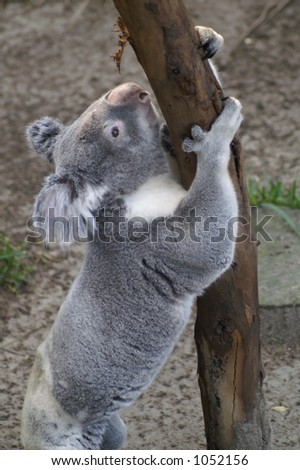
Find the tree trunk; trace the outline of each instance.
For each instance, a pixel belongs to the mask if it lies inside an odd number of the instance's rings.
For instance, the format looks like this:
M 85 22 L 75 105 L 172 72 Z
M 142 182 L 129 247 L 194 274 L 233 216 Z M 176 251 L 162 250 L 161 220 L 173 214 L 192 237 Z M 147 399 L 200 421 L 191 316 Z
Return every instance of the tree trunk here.
M 243 157 L 240 141 L 236 137 L 232 145 L 231 174 L 239 201 L 239 215 L 248 222 L 242 226 L 243 242 L 237 244 L 235 262 L 232 268 L 207 290 L 204 296 L 198 299 L 198 311 L 195 333 L 198 355 L 198 369 L 208 449 L 269 449 L 270 435 L 262 389 L 263 373 L 260 354 L 260 332 L 258 306 L 256 243 L 250 240 L 250 212 L 243 166 Z M 183 152 L 181 148 L 182 135 L 189 133 L 192 124 L 196 123 L 208 130 L 216 116 L 222 109 L 222 92 L 211 71 L 208 61 L 202 61 L 199 39 L 190 16 L 182 0 L 113 0 L 129 32 L 130 40 L 138 59 L 145 71 L 169 128 L 180 167 L 184 187 L 189 188 L 195 174 L 196 158 Z

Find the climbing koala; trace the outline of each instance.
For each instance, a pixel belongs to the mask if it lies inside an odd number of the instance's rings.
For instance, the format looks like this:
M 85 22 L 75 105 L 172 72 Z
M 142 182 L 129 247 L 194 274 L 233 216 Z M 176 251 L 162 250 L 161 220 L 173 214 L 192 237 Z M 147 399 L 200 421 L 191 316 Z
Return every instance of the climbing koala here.
M 86 254 L 81 270 L 70 290 L 45 341 L 39 346 L 29 381 L 22 414 L 22 444 L 28 449 L 120 449 L 126 436 L 126 427 L 120 415 L 121 411 L 135 401 L 153 380 L 166 361 L 188 320 L 194 299 L 231 266 L 234 255 L 234 241 L 228 230 L 229 221 L 237 216 L 237 199 L 227 168 L 230 156 L 230 144 L 241 122 L 241 105 L 235 98 L 228 98 L 221 113 L 207 133 L 195 124 L 191 130 L 191 137 L 183 140 L 183 151 L 196 153 L 198 161 L 197 174 L 188 192 L 175 180 L 168 166 L 160 141 L 160 125 L 158 115 L 147 92 L 134 83 L 127 83 L 117 87 L 92 104 L 73 124 L 66 126 L 51 118 L 45 117 L 34 123 L 27 130 L 28 141 L 36 151 L 55 165 L 55 172 L 47 178 L 35 202 L 34 213 L 41 234 L 47 242 L 51 242 L 51 236 L 62 244 L 69 244 L 87 232 Z M 215 34 L 210 32 L 207 49 L 212 50 L 215 43 Z

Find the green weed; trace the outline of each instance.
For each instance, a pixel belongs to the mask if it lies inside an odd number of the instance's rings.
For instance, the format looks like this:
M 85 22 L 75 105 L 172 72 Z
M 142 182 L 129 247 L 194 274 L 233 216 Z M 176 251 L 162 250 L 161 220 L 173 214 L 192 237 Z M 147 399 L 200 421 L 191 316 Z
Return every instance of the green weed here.
M 260 206 L 268 208 L 274 211 L 280 218 L 286 222 L 294 233 L 300 238 L 300 228 L 293 220 L 288 213 L 283 207 L 287 207 L 293 209 L 300 209 L 300 194 L 297 189 L 295 180 L 290 187 L 284 186 L 282 181 L 273 182 L 271 180 L 266 184 L 249 179 L 248 188 L 250 206 Z
M 273 204 L 277 206 L 284 206 L 295 209 L 300 209 L 300 193 L 297 192 L 296 182 L 294 181 L 290 187 L 287 187 L 283 185 L 282 181 L 272 182 L 274 181 L 269 181 L 267 185 L 263 183 L 250 180 L 248 185 L 249 193 L 250 204 L 253 206 L 258 206 L 264 204 L 264 203 Z
M 28 263 L 28 257 L 29 255 L 28 246 L 24 243 L 18 246 L 14 246 L 6 235 L 0 233 L 0 286 L 7 286 L 12 292 L 18 293 L 22 287 L 26 283 L 29 276 L 33 270 L 33 266 Z

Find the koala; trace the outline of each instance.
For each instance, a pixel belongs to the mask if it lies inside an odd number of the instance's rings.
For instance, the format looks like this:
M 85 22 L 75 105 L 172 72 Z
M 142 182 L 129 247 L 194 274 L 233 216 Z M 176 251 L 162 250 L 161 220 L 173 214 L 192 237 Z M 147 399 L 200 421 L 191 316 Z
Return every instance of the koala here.
M 34 205 L 35 228 L 48 244 L 56 240 L 63 246 L 85 239 L 86 253 L 82 267 L 58 313 L 57 317 L 44 342 L 38 347 L 23 406 L 21 431 L 22 443 L 25 449 L 120 449 L 126 437 L 126 426 L 121 417 L 122 410 L 134 402 L 154 379 L 168 358 L 189 318 L 194 299 L 229 268 L 234 258 L 235 242 L 228 229 L 230 221 L 238 216 L 237 198 L 228 172 L 231 142 L 242 121 L 240 102 L 233 98 L 226 98 L 223 111 L 207 133 L 195 124 L 191 129 L 191 135 L 183 140 L 183 151 L 197 154 L 197 171 L 192 185 L 187 192 L 174 176 L 168 164 L 165 149 L 172 155 L 173 151 L 165 125 L 161 126 L 159 118 L 149 93 L 134 83 L 125 83 L 111 90 L 94 103 L 72 124 L 65 126 L 55 119 L 44 117 L 27 128 L 28 141 L 36 152 L 54 164 L 55 172 L 47 177 Z M 200 27 L 200 33 L 207 36 L 205 47 L 210 57 L 222 42 L 212 30 Z

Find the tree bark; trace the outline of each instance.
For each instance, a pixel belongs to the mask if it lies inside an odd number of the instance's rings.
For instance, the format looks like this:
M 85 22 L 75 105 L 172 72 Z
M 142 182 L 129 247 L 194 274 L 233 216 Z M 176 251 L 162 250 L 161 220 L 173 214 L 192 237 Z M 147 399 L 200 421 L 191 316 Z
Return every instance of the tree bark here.
M 262 389 L 263 373 L 260 354 L 260 331 L 258 305 L 256 242 L 251 241 L 250 214 L 243 164 L 243 155 L 240 143 L 236 136 L 232 145 L 231 174 L 239 202 L 239 214 L 246 223 L 242 226 L 243 242 L 237 244 L 235 262 L 231 269 L 209 288 L 203 297 L 197 299 L 198 311 L 195 329 L 195 337 L 198 354 L 198 370 L 208 449 L 264 449 L 270 446 L 270 435 Z M 167 123 L 175 149 L 181 172 L 183 185 L 188 188 L 195 176 L 196 158 L 190 154 L 186 155 L 181 149 L 182 135 L 188 134 L 192 124 L 196 123 L 205 129 L 209 129 L 213 121 L 222 108 L 222 92 L 210 69 L 209 62 L 202 60 L 199 39 L 190 16 L 182 0 L 113 0 L 129 32 L 131 44 L 148 78 Z

